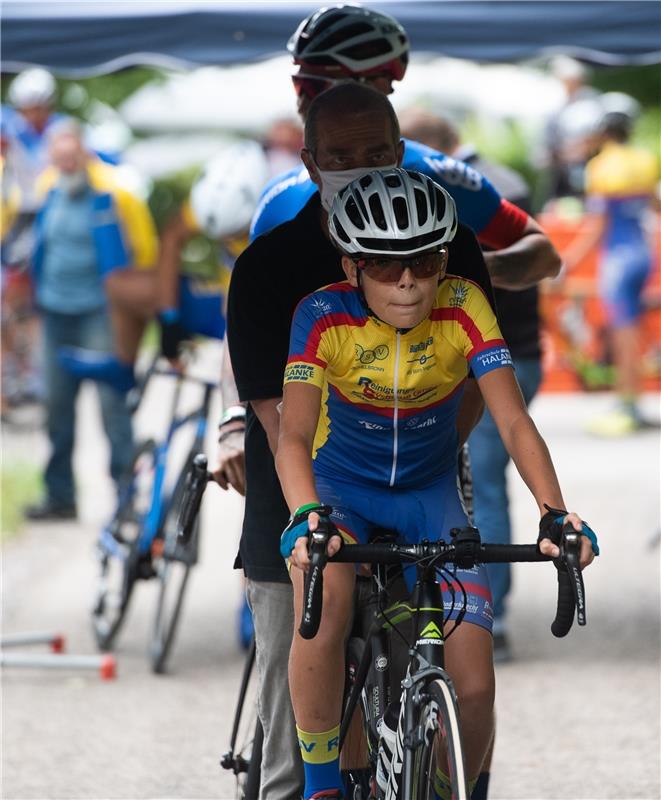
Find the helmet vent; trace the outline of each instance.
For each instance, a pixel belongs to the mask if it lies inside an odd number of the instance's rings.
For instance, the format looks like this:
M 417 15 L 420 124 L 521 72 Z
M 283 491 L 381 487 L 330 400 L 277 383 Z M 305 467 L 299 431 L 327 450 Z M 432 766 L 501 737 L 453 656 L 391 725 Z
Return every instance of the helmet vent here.
M 365 189 L 369 187 L 372 183 L 373 181 L 372 177 L 368 174 L 363 176 L 359 179 L 361 188 Z
M 416 188 L 414 193 L 418 223 L 419 226 L 423 226 L 427 220 L 427 199 L 424 192 Z
M 350 197 L 347 201 L 345 208 L 346 208 L 346 212 L 352 224 L 356 226 L 359 230 L 364 230 L 365 228 L 363 217 L 354 198 Z
M 401 181 L 398 175 L 391 174 L 387 174 L 384 179 L 387 186 L 397 188 L 401 186 Z
M 395 197 L 393 200 L 393 208 L 395 219 L 400 230 L 407 230 L 410 226 L 410 220 L 406 200 L 402 197 Z
M 438 189 L 435 190 L 436 204 L 436 216 L 437 220 L 441 221 L 445 214 L 445 210 L 446 204 L 445 199 L 441 193 Z
M 369 205 L 372 217 L 376 226 L 385 231 L 388 229 L 381 202 L 377 194 L 372 194 L 369 198 Z

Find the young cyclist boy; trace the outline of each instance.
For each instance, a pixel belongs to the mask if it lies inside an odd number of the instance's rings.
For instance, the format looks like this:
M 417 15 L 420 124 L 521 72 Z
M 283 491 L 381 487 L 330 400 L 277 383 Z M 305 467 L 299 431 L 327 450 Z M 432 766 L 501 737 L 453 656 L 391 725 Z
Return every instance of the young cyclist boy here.
M 343 542 L 365 542 L 375 526 L 395 529 L 405 541 L 446 536 L 452 527 L 466 524 L 456 484 L 457 411 L 464 382 L 471 368 L 507 449 L 540 508 L 540 549 L 549 556 L 559 554 L 553 538 L 564 519 L 586 534 L 580 553 L 583 567 L 593 561 L 592 532 L 565 505 L 546 445 L 528 414 L 512 369 L 511 359 L 488 301 L 476 284 L 448 273 L 446 243 L 452 240 L 457 226 L 454 202 L 442 188 L 422 174 L 395 168 L 368 173 L 335 195 L 329 220 L 330 235 L 341 252 L 346 280 L 315 292 L 300 302 L 293 320 L 276 464 L 292 517 L 282 537 L 281 553 L 290 559 L 297 619 L 300 615 L 304 571 L 308 565 L 308 531 L 316 528 L 323 505 L 331 506 L 330 519 L 339 531 L 329 542 L 328 554 L 336 552 Z M 329 564 L 324 583 L 323 614 L 317 638 L 307 642 L 295 633 L 290 656 L 290 688 L 306 775 L 305 798 L 342 797 L 337 744 L 344 674 L 343 645 L 350 620 L 355 572 L 349 564 Z M 467 590 L 469 611 L 447 645 L 447 668 L 458 691 L 469 777 L 476 779 L 492 735 L 494 686 L 492 658 L 490 593 L 484 565 L 455 572 Z

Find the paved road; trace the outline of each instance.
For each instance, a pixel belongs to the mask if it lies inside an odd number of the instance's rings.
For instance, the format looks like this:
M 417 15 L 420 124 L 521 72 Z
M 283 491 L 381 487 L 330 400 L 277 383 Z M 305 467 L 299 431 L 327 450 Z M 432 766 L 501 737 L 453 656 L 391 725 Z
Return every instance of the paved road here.
M 581 431 L 592 412 L 609 406 L 607 395 L 540 397 L 533 413 L 552 451 L 569 505 L 584 514 L 601 536 L 603 555 L 586 575 L 589 625 L 560 641 L 550 635 L 555 578 L 550 566 L 528 565 L 516 570 L 511 619 L 514 661 L 497 669 L 498 744 L 492 776 L 493 799 L 656 798 L 660 797 L 659 682 L 659 549 L 650 544 L 659 530 L 660 451 L 658 433 L 648 433 L 615 443 L 592 439 Z M 145 655 L 154 598 L 153 585 L 141 585 L 117 649 L 118 680 L 103 682 L 94 673 L 5 670 L 3 678 L 2 796 L 7 800 L 54 799 L 233 798 L 233 779 L 217 767 L 218 757 L 228 743 L 233 701 L 243 660 L 235 641 L 235 615 L 241 583 L 231 567 L 241 512 L 240 499 L 211 487 L 205 502 L 202 564 L 196 568 L 169 676 L 152 677 Z M 111 506 L 110 487 L 95 467 L 106 450 L 99 444 L 98 420 L 90 396 L 82 398 L 83 427 L 75 460 L 81 491 L 81 522 L 76 525 L 34 525 L 5 547 L 3 563 L 3 632 L 50 630 L 65 633 L 71 653 L 93 653 L 88 616 L 95 572 L 93 544 L 96 531 Z M 536 511 L 519 480 L 511 475 L 517 541 L 535 536 Z M 5 459 L 42 459 L 46 448 L 41 436 L 4 436 Z M 659 413 L 658 395 L 645 398 L 650 410 Z M 161 408 L 162 395 L 151 406 Z

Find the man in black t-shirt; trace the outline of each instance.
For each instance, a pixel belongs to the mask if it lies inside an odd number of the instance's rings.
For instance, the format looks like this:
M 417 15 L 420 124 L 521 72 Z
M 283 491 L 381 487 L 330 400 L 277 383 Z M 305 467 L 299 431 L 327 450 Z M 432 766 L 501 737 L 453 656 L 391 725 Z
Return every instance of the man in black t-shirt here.
M 228 343 L 240 400 L 248 403 L 245 451 L 246 471 L 246 507 L 238 563 L 246 573 L 248 597 L 254 614 L 261 715 L 266 737 L 279 737 L 280 764 L 268 763 L 269 787 L 263 787 L 262 797 L 295 797 L 302 786 L 302 768 L 298 760 L 295 727 L 288 694 L 287 665 L 294 623 L 292 592 L 284 562 L 279 552 L 280 535 L 289 517 L 272 459 L 277 443 L 283 376 L 288 354 L 290 325 L 294 309 L 302 298 L 325 284 L 344 279 L 340 257 L 327 236 L 327 211 L 322 207 L 319 193 L 315 193 L 296 217 L 255 240 L 238 259 L 233 270 L 228 299 Z M 403 151 L 396 114 L 385 96 L 359 84 L 347 83 L 328 90 L 313 101 L 306 124 L 306 148 L 301 155 L 315 184 L 322 188 L 345 185 L 360 173 L 401 163 Z M 454 272 L 481 285 L 493 305 L 493 292 L 479 245 L 471 230 L 462 225 L 449 247 Z M 472 426 L 477 389 L 465 393 L 464 437 Z M 292 758 L 283 756 L 289 741 Z

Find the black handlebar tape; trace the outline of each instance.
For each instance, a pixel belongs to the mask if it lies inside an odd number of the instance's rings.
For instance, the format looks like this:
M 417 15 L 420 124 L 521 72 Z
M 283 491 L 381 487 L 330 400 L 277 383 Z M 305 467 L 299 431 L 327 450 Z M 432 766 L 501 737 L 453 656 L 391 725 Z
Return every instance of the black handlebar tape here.
M 551 626 L 551 630 L 554 636 L 561 638 L 567 635 L 571 628 L 574 620 L 575 606 L 574 594 L 572 589 L 571 580 L 566 570 L 562 569 L 558 569 L 557 575 L 558 581 L 558 594 L 556 616 Z
M 178 538 L 185 542 L 189 541 L 193 530 L 194 524 L 198 514 L 203 494 L 207 484 L 211 476 L 207 469 L 208 462 L 205 454 L 198 454 L 194 459 L 186 479 L 185 489 L 181 504 L 178 522 Z
M 314 638 L 318 631 L 321 619 L 323 592 L 323 570 L 326 563 L 326 554 L 327 538 L 324 537 L 323 541 L 318 542 L 313 540 L 310 549 L 310 566 L 305 576 L 304 587 L 302 617 L 299 629 L 300 636 L 307 640 Z

